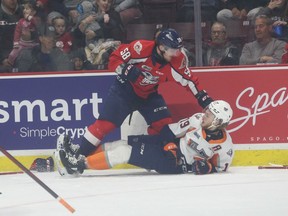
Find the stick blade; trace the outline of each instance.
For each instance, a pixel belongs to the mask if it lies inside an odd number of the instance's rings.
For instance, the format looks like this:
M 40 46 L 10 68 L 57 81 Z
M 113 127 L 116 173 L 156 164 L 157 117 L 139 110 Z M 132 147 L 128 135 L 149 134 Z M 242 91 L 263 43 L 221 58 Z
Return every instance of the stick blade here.
M 74 213 L 76 210 L 62 198 L 60 197 L 58 197 L 58 201 L 66 208 L 72 213 Z

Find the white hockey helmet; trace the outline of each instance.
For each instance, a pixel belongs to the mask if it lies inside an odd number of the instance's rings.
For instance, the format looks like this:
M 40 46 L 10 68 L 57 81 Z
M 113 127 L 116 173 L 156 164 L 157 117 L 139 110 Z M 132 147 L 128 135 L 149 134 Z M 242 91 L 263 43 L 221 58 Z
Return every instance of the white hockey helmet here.
M 233 111 L 230 106 L 226 101 L 220 100 L 215 100 L 209 104 L 208 109 L 213 113 L 215 117 L 210 127 L 214 129 L 226 127 L 231 119 L 233 114 Z

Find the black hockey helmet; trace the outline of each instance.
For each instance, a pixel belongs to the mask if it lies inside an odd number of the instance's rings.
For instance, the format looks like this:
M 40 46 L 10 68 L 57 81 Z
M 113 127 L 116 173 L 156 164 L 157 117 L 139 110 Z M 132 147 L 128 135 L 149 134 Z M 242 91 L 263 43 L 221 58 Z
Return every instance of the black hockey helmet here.
M 171 28 L 169 28 L 160 32 L 158 36 L 157 35 L 156 43 L 159 45 L 163 45 L 169 48 L 176 49 L 181 49 L 179 48 L 183 47 L 183 41 L 182 39 L 176 30 Z

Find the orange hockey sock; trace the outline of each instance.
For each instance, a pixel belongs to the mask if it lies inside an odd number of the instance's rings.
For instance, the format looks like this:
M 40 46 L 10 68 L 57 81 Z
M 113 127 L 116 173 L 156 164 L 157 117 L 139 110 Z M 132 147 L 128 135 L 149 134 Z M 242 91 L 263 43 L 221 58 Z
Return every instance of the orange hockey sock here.
M 106 169 L 110 169 L 111 167 L 111 165 L 109 163 L 108 158 L 105 151 L 102 151 L 102 152 L 88 156 L 87 159 L 87 167 L 90 169 L 102 170 Z

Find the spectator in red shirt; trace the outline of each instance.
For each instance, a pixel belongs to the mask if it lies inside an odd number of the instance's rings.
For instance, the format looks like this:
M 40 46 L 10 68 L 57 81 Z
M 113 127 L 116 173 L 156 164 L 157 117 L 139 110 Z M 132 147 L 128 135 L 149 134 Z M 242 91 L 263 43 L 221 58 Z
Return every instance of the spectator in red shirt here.
M 57 17 L 52 20 L 52 24 L 55 30 L 56 36 L 55 38 L 56 42 L 56 47 L 60 48 L 64 53 L 70 53 L 71 49 L 72 51 L 73 43 L 73 39 L 72 34 L 68 31 L 67 30 L 67 26 L 66 19 L 62 16 L 58 16 L 60 17 Z
M 40 24 L 40 18 L 37 18 L 36 13 L 37 15 L 37 7 L 35 3 L 35 1 L 32 0 L 28 1 L 24 4 L 23 14 L 24 18 L 21 18 L 17 24 L 15 29 L 14 36 L 13 49 L 9 55 L 8 60 L 11 65 L 13 65 L 15 61 L 22 49 L 27 48 L 32 48 L 38 45 L 37 36 L 37 28 Z

